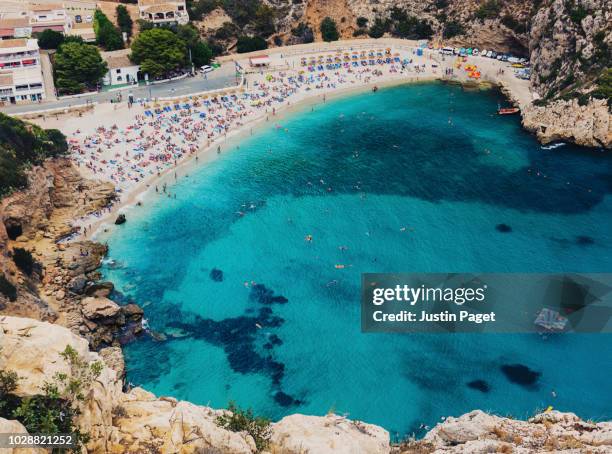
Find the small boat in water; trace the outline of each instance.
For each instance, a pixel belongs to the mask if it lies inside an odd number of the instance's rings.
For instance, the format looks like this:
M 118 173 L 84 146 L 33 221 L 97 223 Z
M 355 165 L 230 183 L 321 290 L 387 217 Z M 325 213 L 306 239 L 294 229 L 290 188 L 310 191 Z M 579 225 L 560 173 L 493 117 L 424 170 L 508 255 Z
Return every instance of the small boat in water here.
M 498 114 L 501 115 L 510 115 L 515 114 L 520 112 L 520 109 L 516 107 L 511 107 L 513 108 L 498 108 Z
M 553 143 L 549 145 L 544 146 L 540 147 L 545 150 L 550 150 L 558 148 L 566 145 L 566 143 L 562 142 L 556 142 L 558 143 Z

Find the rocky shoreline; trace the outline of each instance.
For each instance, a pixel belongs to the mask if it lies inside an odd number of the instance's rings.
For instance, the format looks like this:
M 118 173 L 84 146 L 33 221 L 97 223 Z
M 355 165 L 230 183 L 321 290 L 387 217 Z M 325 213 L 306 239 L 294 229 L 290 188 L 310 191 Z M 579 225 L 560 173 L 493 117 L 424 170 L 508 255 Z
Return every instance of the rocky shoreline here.
M 99 265 L 107 252 L 106 246 L 89 240 L 82 240 L 65 243 L 61 240 L 77 232 L 71 225 L 71 220 L 98 212 L 113 203 L 115 199 L 115 190 L 112 184 L 83 179 L 68 158 L 46 160 L 44 166 L 32 168 L 28 176 L 28 188 L 3 199 L 0 208 L 0 250 L 5 259 L 0 263 L 0 269 L 17 286 L 17 297 L 15 301 L 0 301 L 0 314 L 17 315 L 60 324 L 87 339 L 91 348 L 97 350 L 106 347 L 120 347 L 120 337 L 141 332 L 142 310 L 135 304 L 120 306 L 109 298 L 113 290 L 113 283 L 100 281 Z M 35 263 L 34 270 L 29 274 L 18 268 L 10 258 L 16 249 L 23 249 L 30 252 Z
M 79 429 L 89 434 L 87 453 L 197 453 L 208 452 L 234 454 L 250 454 L 258 452 L 252 436 L 243 431 L 234 432 L 217 424 L 217 418 L 227 412 L 166 397 L 157 397 L 139 387 L 123 392 L 123 380 L 114 368 L 114 359 L 91 351 L 86 340 L 61 326 L 26 318 L 0 316 L 0 369 L 17 373 L 20 378 L 14 393 L 22 398 L 40 394 L 45 382 L 62 373 L 70 376 L 75 372 L 62 353 L 69 345 L 86 365 L 101 362 L 100 374 L 84 391 L 85 398 L 79 403 L 80 410 L 76 422 Z M 290 415 L 270 426 L 270 444 L 262 452 L 273 454 L 357 454 L 485 453 L 492 452 L 536 453 L 554 452 L 603 454 L 612 450 L 612 422 L 596 423 L 582 420 L 574 414 L 548 410 L 525 421 L 491 415 L 477 410 L 456 418 L 444 418 L 420 440 L 408 440 L 398 444 L 391 443 L 389 433 L 380 427 L 333 414 L 322 416 Z M 26 432 L 24 427 L 17 421 L 0 418 L 0 432 Z M 17 450 L 6 451 L 17 454 Z
M 577 99 L 567 101 L 561 100 L 552 102 L 543 107 L 532 104 L 522 110 L 522 124 L 525 129 L 535 134 L 539 141 L 544 144 L 556 141 L 565 141 L 588 147 L 612 148 L 612 116 L 609 111 L 606 100 L 590 99 L 587 105 L 580 105 Z

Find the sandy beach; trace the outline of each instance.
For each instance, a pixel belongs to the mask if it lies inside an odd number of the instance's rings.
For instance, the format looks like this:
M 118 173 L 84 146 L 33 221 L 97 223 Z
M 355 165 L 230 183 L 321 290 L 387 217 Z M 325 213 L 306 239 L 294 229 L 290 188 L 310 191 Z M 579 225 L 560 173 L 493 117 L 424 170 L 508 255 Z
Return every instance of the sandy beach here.
M 248 58 L 235 60 L 246 69 L 241 87 L 173 99 L 139 100 L 129 107 L 126 94 L 123 102 L 99 104 L 85 113 L 67 113 L 47 116 L 34 122 L 45 128 L 57 128 L 67 136 L 71 152 L 71 158 L 84 177 L 113 182 L 117 190 L 117 202 L 107 209 L 72 223 L 80 231 L 71 238 L 91 237 L 111 224 L 119 212 L 125 212 L 128 207 L 143 203 L 146 193 L 157 193 L 172 198 L 170 186 L 189 173 L 191 168 L 217 158 L 225 152 L 234 149 L 237 142 L 251 134 L 257 126 L 271 122 L 278 127 L 284 115 L 350 93 L 393 85 L 430 81 L 440 79 L 462 82 L 486 82 L 504 87 L 519 106 L 532 102 L 527 81 L 516 78 L 507 63 L 482 57 L 469 57 L 461 59 L 425 49 L 424 55 L 417 55 L 416 49 L 403 46 L 385 47 L 377 46 L 342 52 L 325 51 L 287 55 L 287 47 L 270 54 L 270 68 L 250 68 Z M 466 65 L 475 65 L 481 76 L 477 79 L 469 76 Z M 362 61 L 373 63 L 363 66 Z

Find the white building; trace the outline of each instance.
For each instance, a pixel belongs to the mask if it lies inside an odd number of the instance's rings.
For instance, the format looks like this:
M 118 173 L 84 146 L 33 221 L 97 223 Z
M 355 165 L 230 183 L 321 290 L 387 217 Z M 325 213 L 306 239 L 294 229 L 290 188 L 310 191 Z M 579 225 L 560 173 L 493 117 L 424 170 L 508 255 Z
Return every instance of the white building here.
M 189 18 L 185 0 L 138 0 L 139 13 L 139 17 L 144 20 L 154 23 L 156 25 L 177 23 L 183 25 L 189 23 Z
M 68 34 L 72 27 L 72 20 L 65 9 L 64 4 L 60 3 L 46 3 L 44 4 L 31 4 L 28 9 L 30 25 L 32 29 L 32 33 L 41 32 L 46 29 L 51 29 Z
M 130 49 L 116 50 L 118 51 L 101 52 L 101 56 L 106 62 L 108 66 L 108 71 L 103 80 L 103 85 L 121 85 L 133 83 L 137 83 L 138 79 L 139 65 L 132 63 L 129 58 Z
M 0 41 L 0 103 L 14 103 L 28 101 L 36 101 L 44 99 L 45 92 L 38 45 L 36 39 L 6 39 Z
M 22 2 L 23 3 L 9 3 L 5 6 L 0 6 L 0 38 L 20 38 L 29 37 L 35 33 L 39 33 L 47 29 L 51 29 L 62 33 L 67 34 L 72 30 L 72 19 L 62 3 L 48 3 L 42 4 Z
M 17 17 L 13 18 L 0 18 L 0 39 L 11 38 L 19 38 L 30 37 L 32 33 L 32 29 L 30 25 L 27 17 Z

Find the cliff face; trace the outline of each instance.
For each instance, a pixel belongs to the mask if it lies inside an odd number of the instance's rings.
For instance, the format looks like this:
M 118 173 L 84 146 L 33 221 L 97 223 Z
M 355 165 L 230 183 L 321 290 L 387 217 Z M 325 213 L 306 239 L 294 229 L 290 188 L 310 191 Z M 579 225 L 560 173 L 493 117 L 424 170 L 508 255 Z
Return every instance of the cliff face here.
M 290 454 L 376 454 L 513 452 L 517 453 L 576 452 L 606 453 L 612 451 L 612 422 L 599 423 L 585 422 L 573 414 L 554 411 L 537 415 L 528 421 L 523 421 L 489 415 L 479 410 L 456 418 L 449 417 L 435 427 L 421 441 L 410 441 L 394 446 L 390 444 L 388 432 L 382 428 L 331 414 L 323 417 L 296 415 L 287 416 L 271 426 L 270 446 L 264 452 Z M 114 369 L 105 364 L 97 377 L 84 391 L 85 397 L 79 404 L 80 413 L 76 422 L 79 429 L 89 434 L 91 438 L 87 445 L 88 453 L 190 453 L 205 452 L 247 454 L 257 452 L 253 438 L 245 432 L 233 432 L 218 426 L 217 417 L 228 412 L 176 400 L 170 397 L 157 397 L 139 388 L 123 393 L 121 380 Z M 63 327 L 29 319 L 5 316 L 0 318 L 0 370 L 16 372 L 20 378 L 14 394 L 21 397 L 33 396 L 41 393 L 43 385 L 59 373 L 72 377 L 74 372 L 62 353 L 69 345 L 87 365 L 102 360 L 98 354 L 89 351 L 88 342 Z M 25 428 L 18 421 L 0 418 L 0 427 L 5 432 L 24 432 Z
M 534 133 L 542 143 L 548 143 L 554 141 L 566 141 L 585 146 L 612 147 L 612 116 L 605 100 L 591 100 L 587 105 L 581 106 L 577 99 L 570 100 L 559 100 L 553 101 L 544 106 L 530 105 L 522 111 L 523 118 L 522 123 L 525 128 Z
M 532 69 L 531 86 L 542 98 L 523 113 L 523 124 L 543 141 L 566 140 L 582 145 L 612 148 L 612 120 L 611 111 L 612 77 L 610 68 L 612 64 L 612 4 L 605 0 L 551 0 L 541 7 L 531 22 L 529 45 Z
M 551 0 L 538 10 L 532 21 L 529 40 L 530 59 L 533 70 L 531 82 L 533 87 L 542 97 L 552 100 L 564 97 L 577 97 L 581 94 L 588 93 L 597 87 L 599 78 L 603 70 L 612 64 L 612 4 L 605 0 Z

